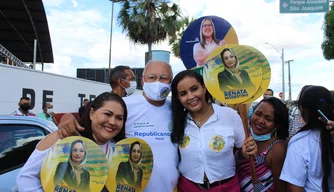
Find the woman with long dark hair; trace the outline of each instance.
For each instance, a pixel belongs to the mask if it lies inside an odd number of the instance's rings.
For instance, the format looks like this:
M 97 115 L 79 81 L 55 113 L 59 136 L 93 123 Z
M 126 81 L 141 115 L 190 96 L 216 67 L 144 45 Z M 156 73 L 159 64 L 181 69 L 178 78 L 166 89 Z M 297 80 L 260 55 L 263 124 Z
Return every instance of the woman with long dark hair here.
M 79 121 L 80 125 L 86 129 L 82 132 L 80 132 L 81 136 L 85 137 L 92 140 L 101 147 L 107 157 L 112 153 L 112 147 L 114 143 L 126 137 L 124 128 L 127 116 L 127 108 L 122 98 L 116 94 L 108 92 L 105 92 L 96 97 L 89 107 L 88 110 Z M 40 172 L 43 161 L 51 147 L 59 140 L 58 132 L 56 131 L 47 136 L 40 142 L 23 167 L 17 177 L 17 184 L 19 192 L 27 192 L 33 191 L 38 192 L 43 191 L 40 178 Z
M 251 134 L 256 142 L 258 153 L 255 157 L 255 161 L 254 162 L 256 174 L 259 182 L 258 184 L 253 185 L 251 175 L 251 168 L 247 159 L 243 159 L 238 155 L 236 155 L 237 165 L 237 172 L 242 192 L 255 191 L 263 192 L 268 191 L 277 191 L 282 192 L 286 191 L 286 185 L 279 178 L 283 165 L 287 148 L 285 139 L 288 137 L 288 111 L 284 103 L 280 99 L 273 97 L 266 97 L 256 105 L 249 122 L 251 128 L 250 129 Z
M 334 119 L 333 108 L 333 100 L 331 94 L 326 88 L 319 86 L 311 86 L 305 90 L 298 102 L 302 117 L 305 123 L 306 123 L 297 134 L 290 139 L 287 153 L 280 179 L 287 182 L 287 188 L 290 192 L 313 191 L 318 191 L 327 192 L 334 191 L 334 138 L 326 128 L 326 124 L 319 120 L 320 114 L 319 110 L 329 119 Z
M 208 190 L 212 192 L 219 192 L 223 191 L 236 192 L 240 191 L 239 183 L 235 171 L 234 148 L 236 148 L 244 158 L 256 154 L 256 145 L 252 137 L 244 141 L 245 137 L 243 126 L 239 115 L 231 108 L 219 106 L 210 102 L 212 98 L 205 86 L 202 76 L 196 72 L 191 70 L 185 70 L 176 75 L 172 83 L 172 121 L 173 128 L 171 136 L 172 142 L 179 145 L 180 160 L 179 169 L 181 174 L 178 185 L 178 192 L 184 192 L 188 191 L 197 192 Z

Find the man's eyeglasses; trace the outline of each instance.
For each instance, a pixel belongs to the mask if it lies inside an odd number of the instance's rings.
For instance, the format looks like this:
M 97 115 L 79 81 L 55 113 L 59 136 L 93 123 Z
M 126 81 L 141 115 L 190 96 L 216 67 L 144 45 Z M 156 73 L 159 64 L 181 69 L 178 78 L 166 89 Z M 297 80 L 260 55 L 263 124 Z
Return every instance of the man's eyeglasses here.
M 149 75 L 145 75 L 145 76 L 147 80 L 145 81 L 150 82 L 154 82 L 159 80 L 161 82 L 169 82 L 171 78 L 170 76 L 164 74 L 160 75 L 152 74 L 147 74 Z

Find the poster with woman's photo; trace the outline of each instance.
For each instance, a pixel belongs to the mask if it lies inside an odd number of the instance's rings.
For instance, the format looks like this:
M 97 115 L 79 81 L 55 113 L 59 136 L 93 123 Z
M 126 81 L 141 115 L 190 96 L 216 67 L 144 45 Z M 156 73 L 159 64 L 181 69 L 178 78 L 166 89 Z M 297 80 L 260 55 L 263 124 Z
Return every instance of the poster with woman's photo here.
M 150 178 L 152 172 L 153 166 L 153 155 L 150 147 L 144 140 L 137 138 L 128 138 L 122 140 L 115 144 L 113 151 L 112 159 L 109 159 L 109 172 L 106 187 L 111 192 L 139 192 L 144 190 Z
M 198 19 L 191 23 L 185 31 L 182 37 L 180 47 L 180 55 L 184 64 L 187 69 L 191 69 L 196 68 L 200 69 L 204 66 L 205 62 L 212 51 L 221 46 L 232 44 L 238 44 L 238 39 L 235 31 L 231 24 L 227 21 L 222 18 L 215 16 L 206 16 Z
M 210 93 L 217 99 L 222 102 L 230 104 L 235 104 L 244 102 L 252 98 L 259 89 L 262 83 L 262 65 L 256 52 L 242 45 L 226 45 L 217 48 L 209 55 L 204 67 L 203 75 L 205 84 Z
M 60 140 L 54 145 L 50 149 L 46 157 L 43 162 L 41 170 L 41 181 L 44 191 L 57 192 L 62 191 L 82 192 L 101 191 L 106 183 L 108 172 L 107 160 L 104 153 L 101 148 L 101 147 L 92 141 L 83 137 L 73 136 Z

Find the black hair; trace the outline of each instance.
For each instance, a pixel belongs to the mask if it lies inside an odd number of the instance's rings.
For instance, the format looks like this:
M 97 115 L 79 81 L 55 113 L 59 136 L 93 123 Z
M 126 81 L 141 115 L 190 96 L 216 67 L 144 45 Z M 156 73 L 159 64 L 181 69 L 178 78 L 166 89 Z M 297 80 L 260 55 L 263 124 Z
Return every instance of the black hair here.
M 137 141 L 133 142 L 130 146 L 129 159 L 132 160 L 131 157 L 132 150 L 135 145 L 139 145 L 141 148 L 141 145 L 139 141 Z M 142 153 L 141 151 L 140 160 L 142 157 Z
M 128 66 L 117 66 L 111 70 L 109 76 L 109 83 L 112 89 L 114 89 L 118 84 L 118 82 L 117 82 L 119 78 L 125 79 L 127 75 L 125 71 L 126 70 L 130 70 L 132 69 Z
M 84 101 L 90 101 L 86 98 L 82 101 L 86 102 Z
M 32 100 L 28 97 L 26 96 L 24 96 L 20 98 L 20 102 L 23 100 L 30 100 L 28 101 Z
M 44 101 L 42 104 L 42 109 L 43 111 L 46 106 L 46 103 Z
M 172 89 L 172 125 L 173 127 L 171 135 L 171 139 L 173 143 L 176 143 L 181 144 L 183 140 L 186 123 L 186 118 L 188 111 L 181 103 L 178 98 L 178 94 L 177 87 L 180 81 L 184 79 L 186 77 L 190 77 L 194 78 L 203 86 L 205 86 L 204 83 L 203 77 L 195 71 L 191 70 L 184 70 L 177 74 L 174 78 L 171 85 Z M 208 90 L 207 90 L 205 94 L 205 98 L 206 102 L 213 101 L 213 99 L 211 95 Z
M 81 134 L 81 135 L 94 141 L 92 129 L 92 122 L 90 118 L 90 110 L 96 111 L 97 110 L 103 106 L 105 102 L 109 101 L 113 101 L 119 103 L 122 107 L 124 111 L 123 121 L 123 125 L 121 130 L 112 140 L 116 142 L 117 142 L 125 138 L 125 127 L 127 116 L 127 110 L 126 105 L 123 99 L 118 95 L 114 93 L 108 92 L 104 92 L 98 96 L 92 101 L 87 104 L 87 109 L 84 115 L 80 118 L 79 123 L 81 126 L 85 128 L 85 130 L 79 133 Z
M 333 99 L 331 94 L 329 90 L 324 87 L 320 86 L 311 86 L 305 90 L 298 102 L 298 105 L 301 106 L 301 114 L 303 119 L 307 124 L 301 128 L 300 132 L 307 130 L 320 130 L 320 143 L 322 163 L 323 174 L 322 185 L 322 191 L 329 192 L 329 184 L 333 179 L 333 175 L 331 175 L 332 166 L 332 162 L 334 162 L 334 146 L 333 148 L 334 139 L 326 128 L 326 124 L 318 119 L 320 116 L 317 111 L 319 108 L 326 117 L 332 120 L 334 119 L 333 108 Z
M 274 122 L 277 128 L 276 130 L 277 132 L 277 137 L 278 137 L 283 140 L 284 140 L 288 137 L 289 133 L 288 134 L 289 122 L 289 118 L 288 109 L 287 109 L 285 104 L 279 99 L 275 97 L 267 97 L 263 99 L 255 106 L 253 115 L 260 104 L 264 102 L 269 104 L 273 106 L 274 110 Z
M 274 91 L 271 89 L 269 88 L 265 91 L 271 91 L 272 93 L 272 95 L 274 95 Z

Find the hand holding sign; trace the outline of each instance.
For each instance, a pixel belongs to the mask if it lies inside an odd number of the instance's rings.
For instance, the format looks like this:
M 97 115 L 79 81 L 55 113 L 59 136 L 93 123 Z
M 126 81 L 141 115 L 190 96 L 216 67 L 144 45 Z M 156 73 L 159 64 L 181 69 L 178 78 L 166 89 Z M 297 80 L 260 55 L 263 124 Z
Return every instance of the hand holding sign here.
M 108 175 L 107 162 L 105 155 L 100 146 L 88 139 L 83 137 L 76 136 L 72 137 L 68 137 L 62 140 L 60 140 L 52 146 L 43 162 L 41 170 L 41 180 L 44 191 L 79 191 L 77 192 L 101 191 L 105 184 Z

